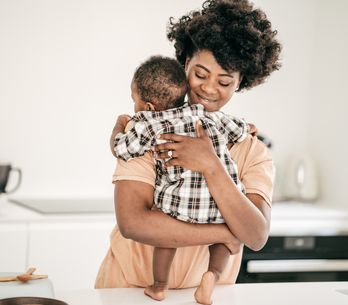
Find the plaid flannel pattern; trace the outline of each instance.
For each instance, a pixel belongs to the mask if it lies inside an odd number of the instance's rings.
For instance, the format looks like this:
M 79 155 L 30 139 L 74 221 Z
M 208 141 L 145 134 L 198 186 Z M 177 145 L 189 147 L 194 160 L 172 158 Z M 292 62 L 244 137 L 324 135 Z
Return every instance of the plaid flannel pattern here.
M 200 119 L 203 127 L 210 138 L 218 156 L 240 191 L 244 193 L 244 188 L 238 177 L 237 167 L 230 154 L 226 144 L 240 142 L 246 137 L 248 130 L 248 125 L 245 121 L 220 112 L 206 112 L 203 106 L 198 104 L 189 106 L 185 104 L 184 106 L 163 111 L 144 111 L 136 113 L 132 119 L 134 126 L 126 133 L 120 133 L 116 135 L 114 149 L 118 158 L 128 161 L 133 158 L 143 155 L 162 140 L 157 140 L 157 135 L 163 133 L 172 133 L 196 137 L 195 124 Z M 198 223 L 225 223 L 219 211 L 215 202 L 209 192 L 207 184 L 203 175 L 177 166 L 165 168 L 162 160 L 156 160 L 156 184 L 154 196 L 154 203 L 157 208 L 177 219 L 187 222 Z

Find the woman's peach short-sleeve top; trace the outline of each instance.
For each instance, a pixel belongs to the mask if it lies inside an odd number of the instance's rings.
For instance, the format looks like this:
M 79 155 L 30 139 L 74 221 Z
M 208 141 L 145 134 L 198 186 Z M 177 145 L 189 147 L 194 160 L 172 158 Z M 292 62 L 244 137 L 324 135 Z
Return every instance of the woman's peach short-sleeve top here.
M 110 236 L 110 247 L 101 265 L 96 282 L 96 288 L 133 287 L 144 287 L 152 284 L 152 259 L 153 247 L 123 238 L 116 225 Z M 234 145 L 230 150 L 232 158 L 237 162 L 239 178 L 244 185 L 247 193 L 252 193 L 261 195 L 270 206 L 271 204 L 274 169 L 271 154 L 264 144 L 255 137 L 248 136 L 243 142 Z M 207 246 L 178 248 L 170 271 L 169 288 L 185 288 L 198 286 L 202 274 L 207 270 L 209 255 Z M 122 180 L 135 180 L 155 185 L 155 170 L 152 156 L 148 153 L 144 156 L 125 162 L 119 159 L 113 177 L 113 183 Z M 242 252 L 232 255 L 219 281 L 222 284 L 231 284 L 235 282 L 240 267 Z

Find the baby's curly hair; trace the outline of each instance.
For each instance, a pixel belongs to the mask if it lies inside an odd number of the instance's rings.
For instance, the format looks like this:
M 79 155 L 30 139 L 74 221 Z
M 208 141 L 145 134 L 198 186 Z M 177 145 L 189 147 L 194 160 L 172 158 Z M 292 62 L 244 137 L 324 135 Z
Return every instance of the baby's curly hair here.
M 155 107 L 157 112 L 168 109 L 183 106 L 188 87 L 186 76 L 184 69 L 177 60 L 168 57 L 158 56 L 152 56 L 138 67 L 135 72 L 133 77 L 133 81 L 136 86 L 140 98 L 145 102 L 152 103 Z
M 176 56 L 179 62 L 184 65 L 187 58 L 191 58 L 197 50 L 208 50 L 212 52 L 216 60 L 221 67 L 227 71 L 239 71 L 243 78 L 238 90 L 249 89 L 264 82 L 267 77 L 274 71 L 279 69 L 281 65 L 279 61 L 279 57 L 281 49 L 281 45 L 275 38 L 277 31 L 271 29 L 271 24 L 264 12 L 259 9 L 254 9 L 253 4 L 246 0 L 208 0 L 203 3 L 201 11 L 194 11 L 182 17 L 175 23 L 171 17 L 169 24 L 167 34 L 168 39 L 174 42 L 174 46 L 176 50 Z

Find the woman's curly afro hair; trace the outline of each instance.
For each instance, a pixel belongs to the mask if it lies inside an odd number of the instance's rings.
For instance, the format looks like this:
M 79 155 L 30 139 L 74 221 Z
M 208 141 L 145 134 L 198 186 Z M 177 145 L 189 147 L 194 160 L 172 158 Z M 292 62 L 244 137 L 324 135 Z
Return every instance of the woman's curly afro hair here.
M 239 71 L 243 78 L 238 90 L 249 89 L 261 83 L 275 70 L 280 68 L 279 56 L 281 49 L 281 45 L 275 38 L 277 32 L 272 30 L 270 22 L 263 11 L 253 8 L 253 4 L 246 0 L 208 0 L 203 3 L 201 11 L 194 11 L 182 17 L 175 23 L 171 17 L 168 29 L 167 36 L 169 40 L 174 42 L 174 46 L 176 50 L 176 56 L 179 62 L 184 65 L 187 58 L 191 58 L 197 50 L 208 50 L 212 52 L 219 65 L 226 71 Z

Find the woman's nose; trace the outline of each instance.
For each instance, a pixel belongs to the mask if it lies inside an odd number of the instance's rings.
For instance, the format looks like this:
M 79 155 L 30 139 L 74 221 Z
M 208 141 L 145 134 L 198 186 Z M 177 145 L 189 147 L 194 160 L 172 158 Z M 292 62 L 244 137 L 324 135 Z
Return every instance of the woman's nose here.
M 216 89 L 214 82 L 211 80 L 208 79 L 204 81 L 201 86 L 202 90 L 208 94 L 212 94 L 216 93 L 217 90 Z

